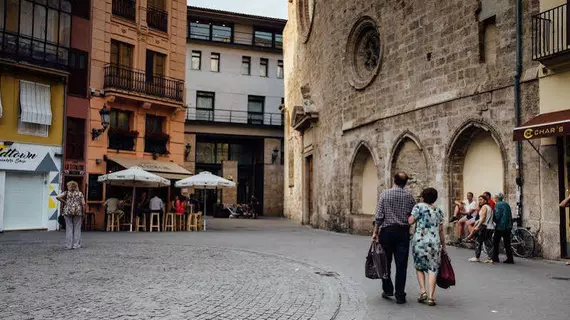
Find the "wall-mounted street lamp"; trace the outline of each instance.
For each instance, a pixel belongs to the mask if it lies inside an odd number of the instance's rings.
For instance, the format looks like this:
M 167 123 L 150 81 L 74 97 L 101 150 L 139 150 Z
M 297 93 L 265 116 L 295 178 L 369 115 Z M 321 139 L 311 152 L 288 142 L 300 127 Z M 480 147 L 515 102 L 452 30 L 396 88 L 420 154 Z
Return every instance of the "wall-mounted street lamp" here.
M 272 162 L 272 164 L 276 164 L 275 163 L 278 157 L 279 151 L 277 148 L 278 147 L 275 147 L 272 152 L 271 156 Z
M 93 128 L 91 133 L 92 135 L 92 140 L 95 140 L 106 131 L 110 124 L 110 112 L 106 105 L 104 105 L 102 109 L 101 109 L 99 113 L 101 118 L 101 123 L 102 127 L 101 129 L 97 129 Z
M 191 148 L 192 146 L 189 143 L 185 145 L 184 156 L 184 160 L 187 161 L 188 159 L 189 154 L 190 156 Z

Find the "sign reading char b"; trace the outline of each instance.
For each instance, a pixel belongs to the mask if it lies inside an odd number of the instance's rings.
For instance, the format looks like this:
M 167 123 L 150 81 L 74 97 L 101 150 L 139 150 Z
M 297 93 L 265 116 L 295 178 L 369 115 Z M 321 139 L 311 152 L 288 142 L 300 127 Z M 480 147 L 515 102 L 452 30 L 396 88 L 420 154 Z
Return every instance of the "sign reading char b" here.
M 563 136 L 570 134 L 570 124 L 565 123 L 561 124 L 547 126 L 527 127 L 528 128 L 523 127 L 515 129 L 513 137 L 515 141 L 536 139 L 552 137 Z

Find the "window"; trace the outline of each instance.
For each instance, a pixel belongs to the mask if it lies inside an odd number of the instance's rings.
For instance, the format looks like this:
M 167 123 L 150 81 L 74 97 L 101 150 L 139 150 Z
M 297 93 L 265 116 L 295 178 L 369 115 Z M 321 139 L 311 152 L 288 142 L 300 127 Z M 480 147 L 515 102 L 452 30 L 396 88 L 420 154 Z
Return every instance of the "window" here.
M 146 76 L 147 82 L 152 82 L 153 77 L 164 77 L 165 73 L 166 55 L 150 50 L 146 50 Z
M 53 1 L 39 0 L 28 0 L 14 1 L 0 0 L 0 35 L 2 39 L 2 51 L 13 56 L 18 59 L 30 59 L 47 63 L 56 67 L 67 66 L 69 55 L 68 49 L 70 45 L 71 17 L 71 5 L 69 0 Z
M 151 115 L 146 115 L 145 128 L 145 152 L 163 154 L 167 154 L 167 143 L 169 139 L 169 136 L 163 132 L 163 125 L 165 122 L 165 118 L 163 117 Z
M 248 98 L 248 124 L 264 124 L 264 111 L 265 97 L 261 96 L 254 96 L 250 95 Z
M 230 159 L 230 145 L 227 143 L 219 143 L 201 142 L 196 143 L 196 162 L 202 164 L 219 164 Z M 235 147 L 232 144 L 231 148 Z
M 198 20 L 190 18 L 189 19 L 190 22 L 188 26 L 188 38 L 192 39 L 213 41 L 217 42 L 232 43 L 233 41 L 233 26 L 231 23 L 208 21 Z
M 51 103 L 51 90 L 49 85 L 21 80 L 20 83 L 20 93 L 19 98 L 20 114 L 18 120 L 18 132 L 19 134 L 43 137 L 48 137 L 50 124 L 52 120 Z
M 497 52 L 499 44 L 498 32 L 496 24 L 496 16 L 491 16 L 493 17 L 488 18 L 481 22 L 480 21 L 479 38 L 480 62 L 482 63 L 495 64 L 497 57 Z
M 83 119 L 67 117 L 66 138 L 66 158 L 73 160 L 84 160 L 85 131 L 85 120 Z
M 196 120 L 209 121 L 214 121 L 214 113 L 215 93 L 211 92 L 197 91 L 196 112 Z
M 260 60 L 260 76 L 263 77 L 268 77 L 268 59 L 262 58 Z
M 211 53 L 211 71 L 214 72 L 220 72 L 220 54 L 218 53 Z
M 69 70 L 70 72 L 68 84 L 68 93 L 72 95 L 77 95 L 83 97 L 87 97 L 88 79 L 88 69 L 89 57 L 87 52 L 82 51 L 73 49 L 70 53 Z
M 136 4 L 136 0 L 113 0 L 112 3 L 112 11 L 113 15 L 116 15 L 127 19 L 133 21 L 135 21 L 136 15 L 136 11 L 137 7 Z
M 127 68 L 132 68 L 133 62 L 133 52 L 134 46 L 119 41 L 113 40 L 111 42 L 111 62 L 110 60 L 111 65 L 119 66 Z
M 147 0 L 147 5 L 148 7 L 152 7 L 158 9 L 165 10 L 165 0 Z
M 241 74 L 244 75 L 251 75 L 251 57 L 244 56 L 243 58 L 242 56 L 242 69 Z
M 264 30 L 254 30 L 254 40 L 253 42 L 255 46 L 282 49 L 283 45 L 283 37 L 280 31 Z
M 111 128 L 120 130 L 129 131 L 130 129 L 130 122 L 131 112 L 117 109 L 112 109 L 110 112 L 110 126 Z
M 86 19 L 90 20 L 90 9 L 91 1 L 77 1 L 77 0 L 73 2 L 72 9 L 72 15 Z
M 277 67 L 277 78 L 282 79 L 284 78 L 284 73 L 283 62 L 282 60 L 278 60 Z
M 192 51 L 191 69 L 194 70 L 201 70 L 201 51 Z

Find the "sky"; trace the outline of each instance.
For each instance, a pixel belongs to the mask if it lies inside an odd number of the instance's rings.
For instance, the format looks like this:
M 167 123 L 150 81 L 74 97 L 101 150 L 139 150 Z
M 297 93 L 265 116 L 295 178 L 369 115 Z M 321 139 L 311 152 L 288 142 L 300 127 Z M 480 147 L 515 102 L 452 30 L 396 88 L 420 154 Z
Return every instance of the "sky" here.
M 236 12 L 255 15 L 287 19 L 287 10 L 288 0 L 211 0 L 187 0 L 188 5 L 207 8 Z

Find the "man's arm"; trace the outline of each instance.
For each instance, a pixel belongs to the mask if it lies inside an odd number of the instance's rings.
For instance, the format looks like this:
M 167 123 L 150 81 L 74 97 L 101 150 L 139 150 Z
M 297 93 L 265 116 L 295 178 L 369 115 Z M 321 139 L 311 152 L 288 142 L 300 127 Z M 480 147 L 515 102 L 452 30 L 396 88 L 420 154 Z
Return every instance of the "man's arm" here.
M 378 236 L 379 230 L 382 225 L 385 218 L 384 205 L 383 207 L 384 200 L 382 194 L 380 194 L 378 202 L 376 207 L 375 214 L 375 221 L 373 233 L 373 240 L 376 241 L 378 240 Z
M 560 204 L 560 207 L 564 208 L 569 206 L 570 204 L 570 196 L 567 197 L 567 198 L 563 200 Z

